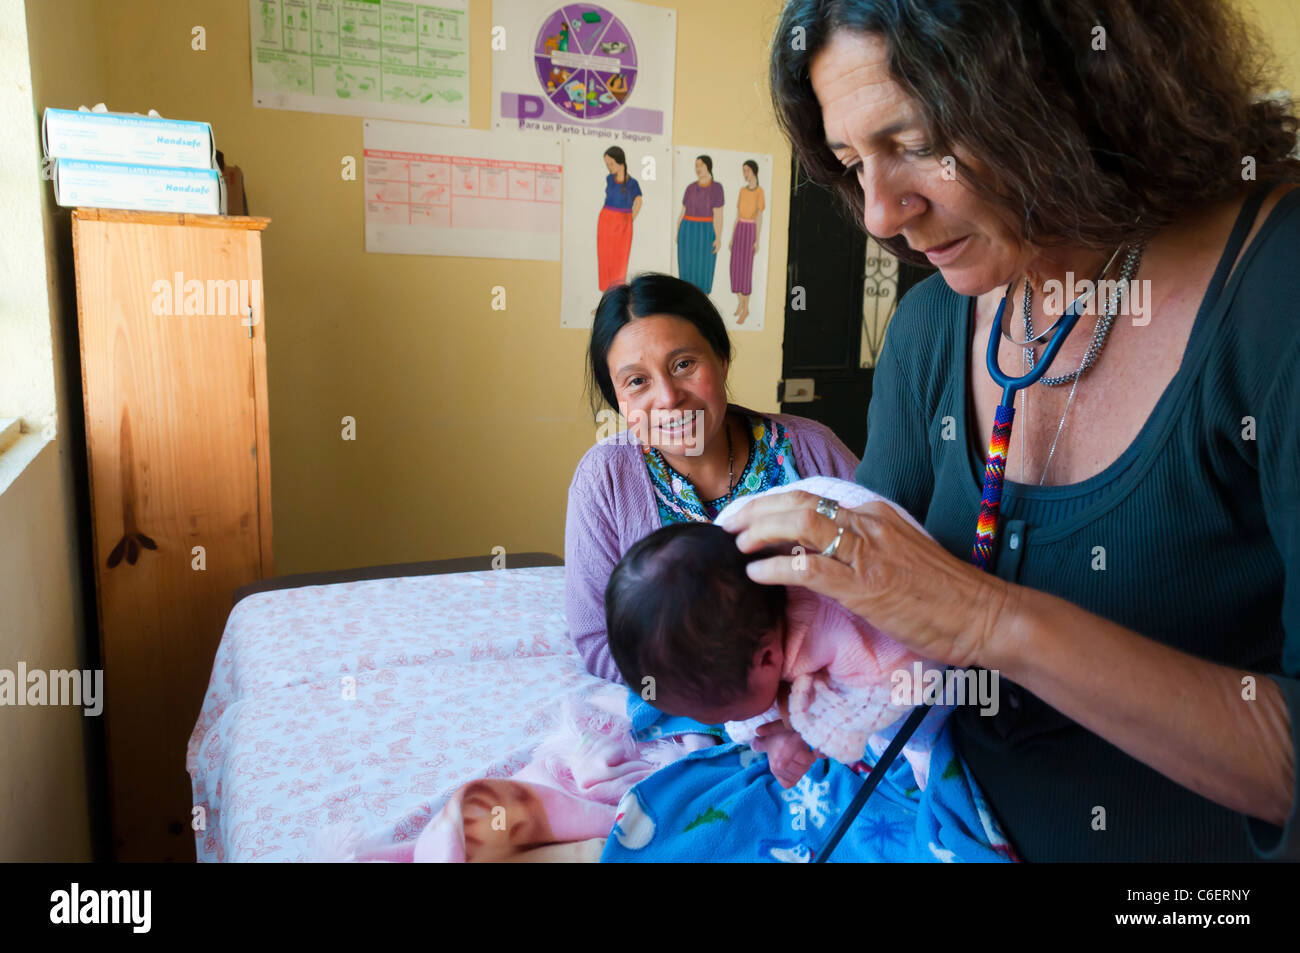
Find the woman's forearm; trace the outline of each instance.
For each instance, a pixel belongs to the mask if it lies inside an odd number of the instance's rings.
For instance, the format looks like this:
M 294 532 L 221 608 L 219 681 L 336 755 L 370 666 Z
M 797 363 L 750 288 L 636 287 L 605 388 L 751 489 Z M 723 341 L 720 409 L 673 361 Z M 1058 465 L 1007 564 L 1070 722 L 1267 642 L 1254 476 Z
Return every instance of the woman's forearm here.
M 1279 687 L 1268 677 L 1254 674 L 1254 699 L 1244 699 L 1243 677 L 1251 673 L 1198 659 L 1115 624 L 1048 593 L 1011 585 L 1010 621 L 981 655 L 979 664 L 1006 676 L 1073 720 L 1178 783 L 1227 808 L 1283 827 L 1294 799 L 1294 750 L 1287 707 Z

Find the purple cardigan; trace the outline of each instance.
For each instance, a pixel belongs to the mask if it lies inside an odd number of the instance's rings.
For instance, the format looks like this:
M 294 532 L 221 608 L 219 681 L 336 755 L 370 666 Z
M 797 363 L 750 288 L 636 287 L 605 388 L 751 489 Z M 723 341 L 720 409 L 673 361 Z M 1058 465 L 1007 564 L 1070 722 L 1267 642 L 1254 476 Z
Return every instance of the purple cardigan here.
M 629 430 L 602 439 L 586 452 L 577 466 L 569 491 L 565 536 L 565 597 L 568 632 L 589 672 L 607 680 L 624 683 L 607 646 L 604 594 L 610 575 L 621 556 L 638 541 L 662 526 L 642 448 Z M 817 475 L 831 476 L 852 481 L 859 461 L 828 427 L 810 419 L 784 414 L 760 414 L 779 423 L 786 429 L 794 454 L 794 463 L 801 477 Z M 727 408 L 749 414 L 755 412 L 731 403 Z

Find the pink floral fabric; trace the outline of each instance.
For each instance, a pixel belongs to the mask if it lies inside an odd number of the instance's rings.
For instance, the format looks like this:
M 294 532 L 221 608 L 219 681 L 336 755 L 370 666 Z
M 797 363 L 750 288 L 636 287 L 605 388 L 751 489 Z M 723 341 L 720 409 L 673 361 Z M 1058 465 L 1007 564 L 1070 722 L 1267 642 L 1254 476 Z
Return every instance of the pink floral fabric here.
M 587 673 L 566 631 L 564 567 L 544 567 L 371 580 L 260 593 L 241 600 L 230 615 L 186 758 L 197 814 L 196 848 L 199 861 L 299 861 L 328 859 L 414 840 L 459 786 L 476 777 L 510 777 L 526 765 L 540 740 L 557 726 L 560 696 L 589 693 L 609 684 Z

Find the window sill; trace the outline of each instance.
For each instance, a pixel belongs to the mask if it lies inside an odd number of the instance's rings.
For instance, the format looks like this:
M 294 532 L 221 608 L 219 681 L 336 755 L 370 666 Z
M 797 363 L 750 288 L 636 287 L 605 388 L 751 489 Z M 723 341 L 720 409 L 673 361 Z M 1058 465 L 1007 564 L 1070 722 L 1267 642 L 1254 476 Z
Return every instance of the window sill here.
M 41 433 L 22 433 L 19 419 L 0 418 L 0 495 L 7 491 L 28 465 L 50 441 Z

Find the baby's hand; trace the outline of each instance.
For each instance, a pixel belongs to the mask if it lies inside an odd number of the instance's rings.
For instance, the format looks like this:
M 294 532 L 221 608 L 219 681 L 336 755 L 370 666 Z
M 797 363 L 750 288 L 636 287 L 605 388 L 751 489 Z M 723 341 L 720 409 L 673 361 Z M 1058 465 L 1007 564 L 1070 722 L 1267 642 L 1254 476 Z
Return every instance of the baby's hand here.
M 755 740 L 751 743 L 752 750 L 768 754 L 770 770 L 783 787 L 791 788 L 804 776 L 815 761 L 825 757 L 822 753 L 811 750 L 798 733 L 781 721 L 774 721 L 757 727 Z

